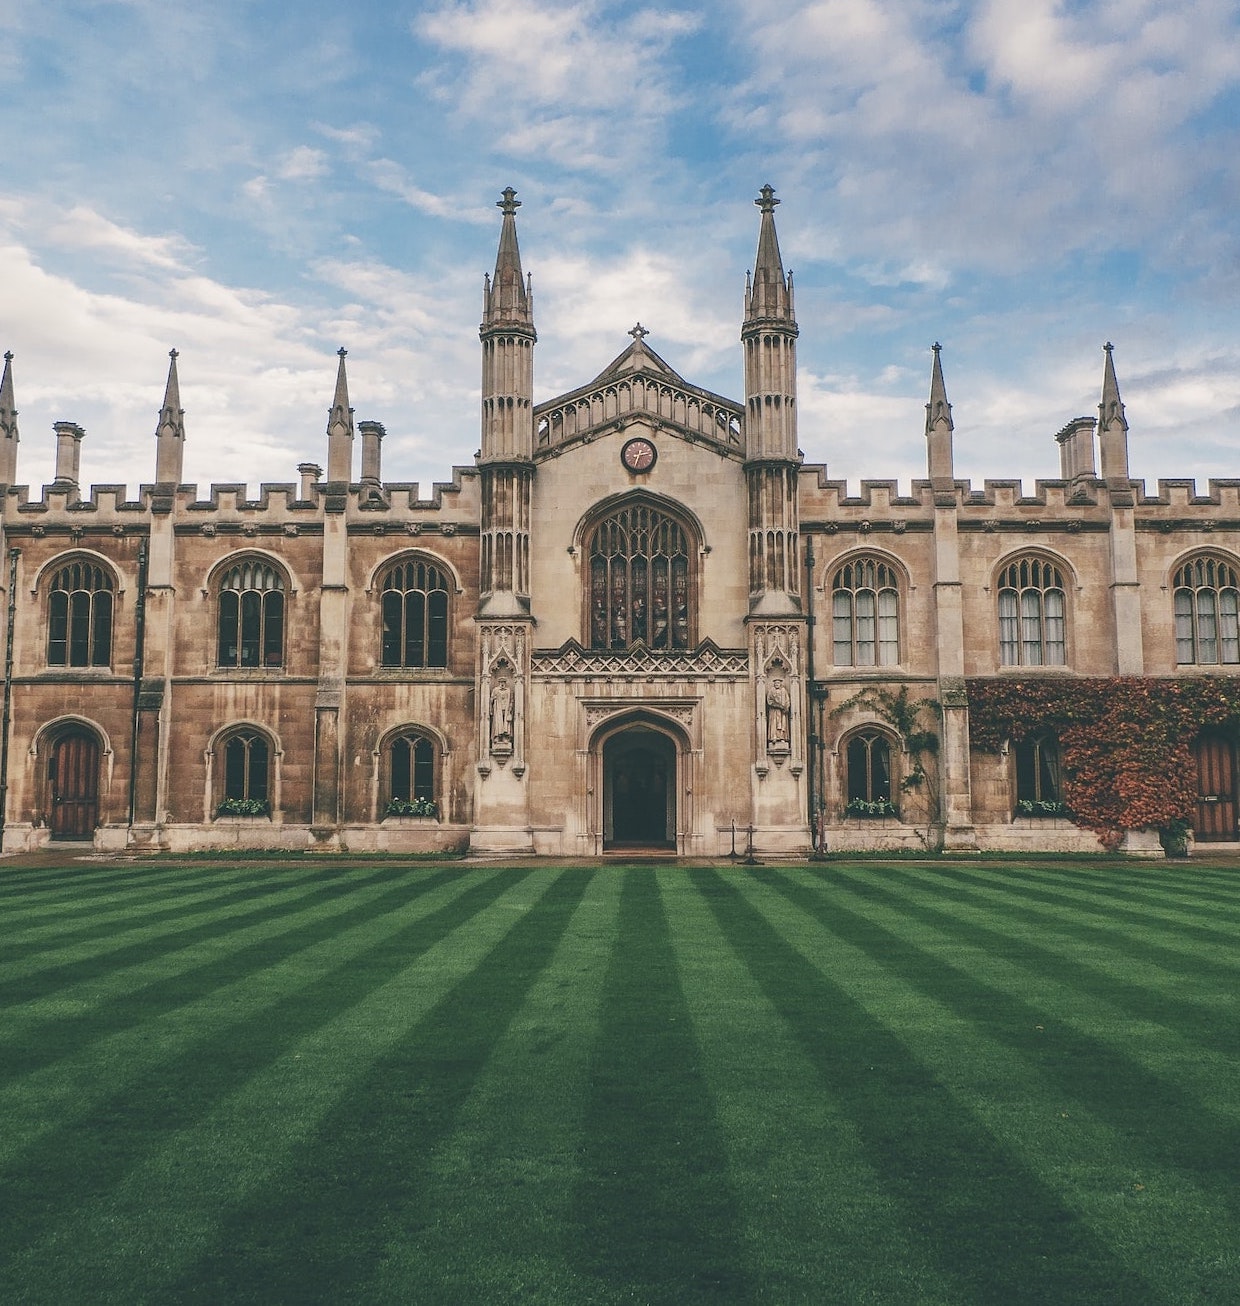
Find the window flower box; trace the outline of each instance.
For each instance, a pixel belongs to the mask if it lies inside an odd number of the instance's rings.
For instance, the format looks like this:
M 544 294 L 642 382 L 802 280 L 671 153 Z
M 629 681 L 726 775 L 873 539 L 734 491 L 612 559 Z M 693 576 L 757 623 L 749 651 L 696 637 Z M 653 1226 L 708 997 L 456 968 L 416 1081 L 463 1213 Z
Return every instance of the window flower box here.
M 859 798 L 854 798 L 849 801 L 844 810 L 845 817 L 867 820 L 877 819 L 898 818 L 898 812 L 893 803 L 889 799 L 867 800 Z
M 437 803 L 429 799 L 419 798 L 411 800 L 392 798 L 388 802 L 384 812 L 384 818 L 393 817 L 402 818 L 406 817 L 439 819 L 439 809 Z

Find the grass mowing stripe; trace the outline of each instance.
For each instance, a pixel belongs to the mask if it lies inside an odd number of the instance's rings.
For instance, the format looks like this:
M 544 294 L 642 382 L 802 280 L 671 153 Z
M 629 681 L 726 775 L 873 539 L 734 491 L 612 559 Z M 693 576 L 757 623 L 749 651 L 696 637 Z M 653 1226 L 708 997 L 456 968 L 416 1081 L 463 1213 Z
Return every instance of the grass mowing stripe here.
M 1217 929 L 1200 921 L 1216 921 L 1220 914 L 1216 907 L 1190 913 L 1174 910 L 1145 896 L 1140 910 L 1121 905 L 1103 890 L 1096 893 L 1066 887 L 1060 890 L 1048 889 L 1032 880 L 1029 884 L 1011 884 L 1009 892 L 1022 901 L 1085 912 L 1125 926 L 1153 926 L 1163 933 L 1170 931 L 1193 942 L 1218 945 L 1229 957 L 1234 955 L 1234 931 L 1226 927 Z M 944 878 L 973 887 L 982 886 L 995 887 L 991 879 L 971 868 L 952 865 L 943 868 Z
M 891 1199 L 872 1166 L 847 1101 L 824 1089 L 815 1056 L 804 1046 L 754 974 L 750 960 L 724 935 L 715 910 L 718 885 L 671 870 L 661 878 L 682 987 L 701 1051 L 703 1072 L 714 1100 L 742 1216 L 742 1244 L 759 1299 L 783 1303 L 917 1303 L 921 1306 L 957 1306 L 959 1285 L 938 1270 L 934 1248 Z
M 445 871 L 431 876 L 329 902 L 293 911 L 276 932 L 270 922 L 229 935 L 227 951 L 216 945 L 203 958 L 201 948 L 176 959 L 174 971 L 167 955 L 154 961 L 155 973 L 105 998 L 101 1012 L 92 1007 L 77 1018 L 44 1026 L 5 1047 L 8 1082 L 0 1088 L 0 1118 L 7 1126 L 0 1138 L 0 1166 L 9 1163 L 22 1146 L 94 1108 L 102 1095 L 121 1093 L 123 1084 L 169 1059 L 190 1054 L 198 1041 L 274 1003 L 319 972 L 347 964 L 347 958 L 406 925 L 410 916 L 438 911 L 464 888 L 459 872 Z
M 102 1064 L 98 1072 L 108 1078 L 88 1112 L 34 1142 L 10 1168 L 0 1195 L 0 1228 L 5 1229 L 5 1252 L 35 1243 L 49 1226 L 72 1228 L 78 1208 L 106 1209 L 110 1195 L 152 1158 L 163 1155 L 253 1081 L 266 1082 L 278 1064 L 277 1080 L 287 1076 L 293 1049 L 323 1027 L 347 1020 L 378 990 L 387 990 L 395 979 L 418 969 L 420 959 L 502 897 L 513 894 L 532 871 L 469 877 L 461 891 L 422 915 L 382 917 L 369 942 L 350 938 L 343 952 L 337 941 L 324 942 L 318 967 L 287 965 L 274 972 L 275 1001 L 252 1001 L 243 1018 L 219 1018 L 206 1037 L 197 1037 L 191 1026 L 135 1078 L 126 1065 Z M 263 995 L 265 976 L 252 970 L 248 982 L 257 995 Z M 250 1123 L 261 1119 L 269 1131 L 275 1122 L 255 1104 Z M 325 1071 L 327 1080 L 361 1072 L 359 1067 Z
M 465 1156 L 460 1173 L 449 1173 L 445 1154 L 454 1152 L 469 1102 L 531 991 L 545 976 L 596 872 L 582 868 L 563 871 L 538 901 L 531 902 L 470 971 L 374 1062 L 281 1171 L 225 1220 L 209 1252 L 169 1289 L 175 1301 L 269 1301 L 280 1296 L 300 1302 L 375 1301 L 495 1301 L 477 1282 L 477 1249 L 451 1217 L 464 1210 L 501 1238 L 500 1214 L 479 1192 L 496 1182 Z M 314 1229 L 315 1255 L 311 1264 L 302 1253 L 302 1230 Z M 554 1123 L 544 1118 L 540 1126 L 549 1132 Z
M 1220 995 L 1228 996 L 1240 977 L 1238 966 L 1221 959 L 1215 945 L 1191 944 L 1185 941 L 1165 942 L 1168 934 L 1151 923 L 1138 926 L 1121 922 L 1090 923 L 1072 906 L 1058 908 L 1011 899 L 999 888 L 986 885 L 968 887 L 947 883 L 930 871 L 920 873 L 904 868 L 888 868 L 881 881 L 868 877 L 858 881 L 853 871 L 838 869 L 831 878 L 855 885 L 860 896 L 885 889 L 903 897 L 928 895 L 947 911 L 982 912 L 1002 934 L 1037 937 L 1048 950 L 1071 949 L 1073 956 L 1095 954 L 1101 958 L 1120 957 L 1136 979 L 1156 988 L 1176 987 L 1178 996 L 1210 1006 L 1216 1005 Z
M 110 900 L 108 909 L 100 910 L 98 906 L 72 916 L 64 911 L 54 920 L 7 933 L 2 952 L 7 965 L 22 958 L 70 948 L 77 950 L 94 940 L 117 938 L 117 924 L 127 927 L 138 921 L 143 930 L 150 930 L 159 923 L 179 919 L 199 908 L 221 909 L 233 904 L 253 900 L 256 892 L 281 893 L 287 892 L 288 882 L 273 883 L 268 876 L 264 881 L 255 878 L 243 884 L 229 883 L 195 884 L 192 889 L 178 888 L 170 894 L 167 887 L 121 894 Z M 308 887 L 316 883 L 340 883 L 342 878 L 338 874 L 298 877 L 297 883 Z M 370 874 L 382 878 L 386 872 L 377 869 Z M 371 877 L 362 875 L 355 878 L 362 882 Z M 385 874 L 391 879 L 390 867 Z
M 160 949 L 172 952 L 217 937 L 221 932 L 250 923 L 279 919 L 290 894 L 326 901 L 340 892 L 340 883 L 310 881 L 299 885 L 254 882 L 247 896 L 216 911 L 209 905 L 197 904 L 181 916 L 173 928 L 148 930 L 142 920 L 136 920 L 129 928 L 112 935 L 106 945 L 93 948 L 65 946 L 47 950 L 37 959 L 27 958 L 24 964 L 0 965 L 0 981 L 10 1002 L 21 1001 L 26 993 L 44 993 L 50 986 L 60 988 L 108 974 L 135 961 L 145 962 Z M 374 879 L 397 879 L 400 872 L 378 872 Z
M 928 1027 L 941 1037 L 941 1024 L 918 995 L 881 963 L 831 938 L 831 929 L 779 894 L 776 882 L 748 879 L 732 885 L 714 871 L 693 871 L 694 878 L 713 890 L 707 898 L 725 934 L 814 1064 L 825 1088 L 849 1113 L 896 1221 L 920 1230 L 937 1255 L 940 1272 L 955 1279 L 952 1306 L 1028 1303 L 1089 1306 L 1158 1300 L 1146 1283 L 1107 1248 L 1006 1140 L 996 1137 L 956 1088 L 909 1040 Z
M 342 1301 L 353 1278 L 368 1269 L 375 1239 L 407 1179 L 408 1156 L 441 1127 L 460 1083 L 467 1084 L 522 993 L 528 972 L 538 973 L 544 951 L 567 919 L 589 872 L 524 871 L 495 878 L 503 892 L 471 901 L 469 914 L 413 957 L 390 943 L 361 965 L 377 981 L 283 1049 L 283 1054 L 244 1077 L 112 1190 L 67 1221 L 56 1237 L 33 1249 L 27 1268 L 40 1264 L 49 1246 L 72 1244 L 75 1257 L 42 1279 L 47 1294 L 81 1284 L 115 1286 L 150 1301 Z
M 180 946 L 167 947 L 168 935 L 157 935 L 160 946 L 145 957 L 138 954 L 136 942 L 126 953 L 126 964 L 108 967 L 94 960 L 74 982 L 39 986 L 31 979 L 0 985 L 0 1047 L 6 1052 L 0 1085 L 21 1069 L 63 1056 L 76 1028 L 86 1040 L 136 1020 L 147 1020 L 160 1005 L 159 985 L 208 984 L 213 970 L 230 981 L 244 958 L 243 949 L 258 952 L 301 926 L 302 919 L 317 920 L 325 914 L 345 924 L 359 912 L 367 915 L 396 906 L 408 896 L 417 896 L 431 880 L 411 888 L 408 879 L 387 874 L 376 882 L 354 881 L 347 885 L 286 888 L 283 914 L 274 903 L 252 913 L 225 916 L 210 930 L 205 923 L 188 934 L 173 936 Z M 442 872 L 434 884 L 448 879 L 452 872 Z M 165 1001 L 178 1002 L 175 993 Z
M 149 886 L 168 889 L 176 886 L 206 880 L 248 878 L 254 874 L 254 867 L 214 868 L 209 875 L 204 875 L 204 869 L 180 863 L 157 867 L 147 863 L 116 868 L 88 867 L 79 864 L 55 869 L 42 868 L 25 881 L 17 881 L 0 865 L 0 903 L 12 902 L 24 904 L 18 910 L 22 918 L 37 918 L 42 915 L 62 911 L 67 906 L 88 909 L 93 902 Z M 15 913 L 6 906 L 3 915 L 6 920 Z
M 591 1061 L 589 1094 L 585 1109 L 581 1174 L 575 1201 L 579 1271 L 598 1285 L 587 1301 L 691 1304 L 748 1300 L 751 1292 L 740 1244 L 741 1222 L 725 1148 L 678 974 L 667 920 L 654 871 L 647 868 L 624 868 L 616 941 L 604 978 L 598 1037 Z
M 969 923 L 958 906 L 954 914 L 923 900 L 900 895 L 871 884 L 859 911 L 906 943 L 918 940 L 928 956 L 1011 1002 L 1039 1011 L 1044 1043 L 1060 1038 L 1065 1026 L 1078 1037 L 1098 1040 L 1112 1057 L 1121 1057 L 1152 1079 L 1174 1086 L 1174 1091 L 1240 1129 L 1240 1106 L 1233 1089 L 1240 1072 L 1236 1029 L 1240 1003 L 1232 989 L 1218 995 L 1212 1011 L 1175 1002 L 1160 992 L 1108 981 L 1108 976 L 1044 948 L 1022 946 L 1019 939 L 1001 929 Z M 1112 953 L 1112 964 L 1122 964 L 1122 958 Z
M 357 1298 L 369 1302 L 443 1299 L 449 1302 L 580 1302 L 589 1300 L 589 1287 L 576 1271 L 563 1234 L 570 1222 L 572 1193 L 579 1176 L 589 1072 L 606 961 L 614 940 L 621 879 L 609 869 L 592 872 L 588 887 L 548 961 L 490 1053 L 447 1134 L 429 1154 L 417 1184 L 419 1216 L 416 1237 L 407 1211 L 400 1219 L 405 1226 L 376 1259 L 373 1277 L 358 1289 Z
M 933 938 L 922 928 L 898 932 L 883 925 L 884 909 L 872 902 L 850 907 L 841 889 L 827 902 L 792 876 L 758 872 L 755 877 L 815 919 L 834 936 L 862 952 L 924 1000 L 940 1006 L 998 1046 L 1026 1058 L 1030 1072 L 1053 1091 L 1060 1106 L 1082 1111 L 1123 1143 L 1145 1186 L 1169 1195 L 1174 1218 L 1162 1249 L 1171 1262 L 1191 1245 L 1195 1257 L 1180 1264 L 1183 1274 L 1202 1274 L 1206 1248 L 1212 1250 L 1234 1225 L 1240 1202 L 1234 1183 L 1240 1158 L 1240 1128 L 1167 1079 L 1153 1074 L 1099 1038 L 1080 1032 L 1065 1022 L 1047 1029 L 1047 1008 L 979 981 L 964 969 L 932 954 Z M 1176 1244 L 1186 1227 L 1194 1227 L 1195 1239 Z M 1236 1262 L 1234 1286 L 1240 1292 L 1240 1262 Z M 1153 1210 L 1153 1218 L 1167 1218 L 1166 1208 Z M 977 953 L 970 952 L 969 964 L 977 965 Z

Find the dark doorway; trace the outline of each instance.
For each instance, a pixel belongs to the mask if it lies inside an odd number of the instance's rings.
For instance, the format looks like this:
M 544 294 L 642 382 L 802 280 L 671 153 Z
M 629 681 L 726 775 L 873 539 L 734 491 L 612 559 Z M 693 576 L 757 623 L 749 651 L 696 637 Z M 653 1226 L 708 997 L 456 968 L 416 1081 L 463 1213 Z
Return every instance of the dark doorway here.
M 1231 738 L 1216 732 L 1204 732 L 1195 742 L 1194 749 L 1198 781 L 1198 794 L 1196 808 L 1195 836 L 1198 841 L 1231 842 L 1237 840 L 1237 819 L 1235 745 Z
M 96 739 L 85 731 L 61 735 L 53 747 L 49 770 L 52 803 L 51 830 L 53 839 L 91 839 L 98 822 L 99 747 Z
M 606 740 L 603 751 L 604 783 L 604 848 L 631 847 L 676 848 L 676 823 L 675 800 L 676 776 L 676 750 L 670 738 L 649 728 L 635 727 Z

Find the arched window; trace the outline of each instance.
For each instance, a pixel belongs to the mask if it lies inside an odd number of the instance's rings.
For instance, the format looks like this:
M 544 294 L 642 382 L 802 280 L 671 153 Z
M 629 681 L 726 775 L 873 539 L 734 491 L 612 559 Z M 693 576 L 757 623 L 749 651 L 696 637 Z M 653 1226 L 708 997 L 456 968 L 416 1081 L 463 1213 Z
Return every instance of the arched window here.
M 846 751 L 847 793 L 848 800 L 847 811 L 859 815 L 878 815 L 893 814 L 890 742 L 879 730 L 863 730 L 849 737 Z
M 106 569 L 84 560 L 75 560 L 60 568 L 52 578 L 49 591 L 47 660 L 50 666 L 79 667 L 110 666 L 114 601 L 112 577 Z
M 217 757 L 222 751 L 223 767 L 221 798 L 217 811 L 218 815 L 267 815 L 270 811 L 270 774 L 271 748 L 266 736 L 255 730 L 243 729 L 229 735 L 217 751 Z
M 389 815 L 438 816 L 439 808 L 436 792 L 436 749 L 432 740 L 421 732 L 411 731 L 397 736 L 391 742 L 388 754 L 388 801 L 386 811 Z
M 1022 815 L 1054 815 L 1063 811 L 1060 748 L 1057 738 L 1051 733 L 1041 732 L 1017 743 L 1014 748 L 1016 776 L 1016 811 Z
M 1223 558 L 1202 556 L 1190 560 L 1176 572 L 1174 580 L 1174 605 L 1176 644 L 1177 664 L 1240 664 L 1240 588 L 1234 566 Z
M 278 667 L 283 664 L 284 604 L 284 580 L 274 567 L 260 560 L 247 559 L 224 571 L 219 584 L 218 666 L 243 668 Z
M 589 643 L 595 649 L 623 649 L 640 640 L 653 649 L 687 649 L 691 643 L 690 535 L 681 523 L 658 508 L 647 504 L 632 504 L 612 513 L 596 525 L 587 544 L 588 569 Z
M 448 642 L 448 581 L 442 569 L 423 560 L 415 559 L 396 564 L 387 572 L 382 583 L 382 628 L 381 663 L 383 667 L 446 667 Z
M 999 579 L 998 607 L 1001 663 L 1005 666 L 1061 666 L 1066 664 L 1065 590 L 1060 568 L 1050 561 L 1033 556 L 1016 559 L 1004 568 Z
M 862 558 L 846 562 L 836 571 L 832 583 L 833 640 L 834 664 L 838 666 L 890 666 L 899 663 L 898 602 L 897 575 L 888 563 L 872 558 Z

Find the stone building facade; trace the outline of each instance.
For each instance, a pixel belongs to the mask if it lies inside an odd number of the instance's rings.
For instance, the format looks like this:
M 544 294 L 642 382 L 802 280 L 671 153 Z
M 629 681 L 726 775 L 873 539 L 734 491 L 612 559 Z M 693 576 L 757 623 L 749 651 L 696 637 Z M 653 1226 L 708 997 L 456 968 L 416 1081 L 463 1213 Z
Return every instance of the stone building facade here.
M 326 468 L 302 463 L 299 484 L 213 485 L 205 497 L 181 480 L 185 430 L 174 351 L 156 433 L 155 481 L 131 498 L 123 485 L 79 486 L 82 428 L 58 422 L 56 477 L 36 501 L 17 481 L 17 424 L 11 355 L 0 383 L 0 465 L 7 651 L 2 772 L 5 851 L 73 839 L 104 849 L 297 848 L 595 856 L 649 846 L 680 855 L 805 854 L 813 847 L 1097 849 L 1097 837 L 1063 815 L 1056 740 L 1039 737 L 993 754 L 970 748 L 968 684 L 972 678 L 1230 675 L 1239 669 L 1240 481 L 1162 481 L 1153 495 L 1129 475 L 1126 419 L 1108 344 L 1098 419 L 1072 420 L 1058 434 L 1063 475 L 1022 496 L 1019 481 L 955 479 L 951 409 L 936 345 L 926 419 L 927 477 L 902 496 L 893 481 L 863 481 L 858 497 L 799 452 L 822 436 L 797 430 L 795 294 L 779 255 L 773 192 L 766 186 L 741 326 L 745 395 L 737 402 L 684 381 L 634 327 L 629 345 L 587 385 L 534 403 L 535 321 L 517 242 L 515 192 L 504 191 L 497 263 L 484 289 L 481 453 L 432 494 L 381 479 L 382 425 L 354 421 L 342 349 L 326 436 Z M 1236 840 L 1235 742 L 1214 734 L 1194 741 L 1210 838 Z M 926 702 L 936 746 L 921 752 L 883 704 Z

